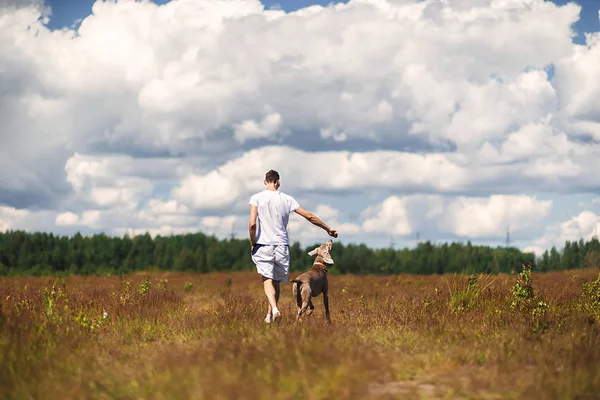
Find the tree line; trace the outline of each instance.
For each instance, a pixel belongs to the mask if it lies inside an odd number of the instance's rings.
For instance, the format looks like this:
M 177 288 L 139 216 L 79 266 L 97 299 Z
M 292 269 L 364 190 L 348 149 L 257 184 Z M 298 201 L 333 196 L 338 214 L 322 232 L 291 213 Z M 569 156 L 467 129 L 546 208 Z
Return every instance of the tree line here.
M 79 233 L 72 236 L 59 236 L 51 233 L 16 231 L 0 232 L 0 275 L 119 274 L 151 269 L 186 272 L 241 271 L 254 271 L 254 265 L 251 260 L 249 239 L 221 239 L 201 233 L 151 237 L 148 233 L 143 235 L 116 237 L 103 234 L 84 236 Z M 600 267 L 600 243 L 596 237 L 588 241 L 581 240 L 572 242 L 567 241 L 563 249 L 559 250 L 554 247 L 536 259 L 533 253 L 527 253 L 513 247 L 474 246 L 470 242 L 435 244 L 429 241 L 420 243 L 414 248 L 395 249 L 391 248 L 372 249 L 364 245 L 334 243 L 332 251 L 335 264 L 329 268 L 330 273 L 347 274 L 395 274 L 399 273 L 436 274 L 459 272 L 464 273 L 504 273 L 518 271 L 522 263 L 532 263 L 534 270 L 547 271 L 588 267 Z M 320 243 L 303 248 L 296 242 L 290 246 L 291 262 L 290 271 L 304 271 L 311 265 L 311 257 L 306 254 Z

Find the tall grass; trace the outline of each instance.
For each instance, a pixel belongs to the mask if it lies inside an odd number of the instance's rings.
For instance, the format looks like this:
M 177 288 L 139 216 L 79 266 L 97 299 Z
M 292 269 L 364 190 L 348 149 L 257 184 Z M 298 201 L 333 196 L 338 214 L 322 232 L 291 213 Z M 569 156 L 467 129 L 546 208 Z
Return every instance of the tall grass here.
M 205 399 L 268 399 L 465 398 L 590 399 L 600 392 L 600 331 L 597 320 L 597 270 L 537 274 L 523 270 L 521 275 L 377 276 L 330 276 L 331 327 L 326 324 L 321 296 L 315 299 L 316 312 L 300 324 L 294 323 L 295 307 L 289 285 L 282 285 L 281 309 L 285 318 L 272 326 L 263 322 L 266 306 L 260 281 L 254 273 L 179 274 L 153 273 L 121 277 L 3 278 L 0 282 L 0 398 L 5 399 Z

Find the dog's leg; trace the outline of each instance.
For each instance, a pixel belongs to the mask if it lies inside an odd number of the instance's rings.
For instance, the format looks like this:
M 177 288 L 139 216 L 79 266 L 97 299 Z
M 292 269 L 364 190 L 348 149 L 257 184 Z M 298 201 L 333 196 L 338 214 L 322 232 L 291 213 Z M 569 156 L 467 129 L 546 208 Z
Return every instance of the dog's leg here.
M 326 319 L 329 324 L 331 324 L 330 314 L 329 310 L 328 293 L 328 289 L 326 285 L 323 289 L 323 299 L 326 316 Z
M 307 309 L 309 305 L 308 301 L 304 301 L 302 304 L 302 308 L 298 311 L 297 317 L 297 321 L 301 321 L 301 317 L 302 315 Z
M 302 288 L 299 297 L 301 297 L 302 301 L 302 305 L 298 313 L 297 317 L 297 321 L 301 321 L 302 314 L 306 312 L 306 311 L 309 306 L 309 302 L 311 299 L 311 290 L 309 286 L 307 285 L 302 285 Z
M 301 292 L 300 293 L 301 287 L 301 282 L 297 281 L 293 281 L 292 289 L 293 297 L 296 299 L 297 311 L 299 313 L 302 307 L 302 303 Z
M 312 299 L 310 297 L 308 307 L 309 305 L 309 310 L 307 310 L 306 315 L 309 316 L 313 314 L 315 307 L 313 304 Z

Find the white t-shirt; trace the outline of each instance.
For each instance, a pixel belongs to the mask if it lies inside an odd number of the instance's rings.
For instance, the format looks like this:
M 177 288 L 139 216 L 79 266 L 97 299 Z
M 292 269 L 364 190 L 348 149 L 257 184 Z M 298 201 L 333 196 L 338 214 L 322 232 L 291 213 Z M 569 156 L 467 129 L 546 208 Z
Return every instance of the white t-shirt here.
M 289 244 L 287 226 L 290 213 L 296 210 L 299 206 L 298 202 L 291 196 L 279 191 L 271 191 L 266 189 L 251 196 L 249 203 L 251 205 L 257 206 L 258 210 L 257 223 L 256 244 L 271 245 Z

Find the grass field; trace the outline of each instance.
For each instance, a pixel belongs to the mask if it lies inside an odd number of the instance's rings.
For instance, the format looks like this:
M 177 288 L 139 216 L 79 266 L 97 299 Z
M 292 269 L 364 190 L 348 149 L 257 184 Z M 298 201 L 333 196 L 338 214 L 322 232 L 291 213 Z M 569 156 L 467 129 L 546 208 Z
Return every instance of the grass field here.
M 255 273 L 177 274 L 151 272 L 120 277 L 0 278 L 0 399 L 360 399 L 413 398 L 518 399 L 593 399 L 600 393 L 600 330 L 599 325 L 600 290 L 592 285 L 585 296 L 581 283 L 597 279 L 597 269 L 531 274 L 533 291 L 526 281 L 514 291 L 519 275 L 479 276 L 469 281 L 469 276 L 329 276 L 332 325 L 325 324 L 322 297 L 315 298 L 316 313 L 300 325 L 295 323 L 295 311 L 290 284 L 282 285 L 281 308 L 284 318 L 272 326 L 262 322 L 267 308 L 259 278 Z

